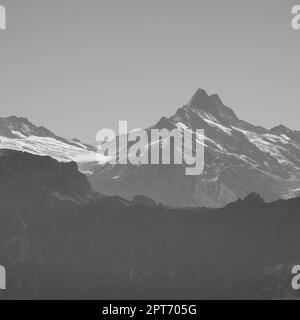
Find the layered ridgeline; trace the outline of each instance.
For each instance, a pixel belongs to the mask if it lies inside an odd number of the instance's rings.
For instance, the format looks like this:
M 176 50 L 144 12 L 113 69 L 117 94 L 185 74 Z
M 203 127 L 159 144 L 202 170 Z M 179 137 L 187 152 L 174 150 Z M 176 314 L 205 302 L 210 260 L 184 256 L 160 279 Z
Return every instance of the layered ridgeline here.
M 188 103 L 169 118 L 163 117 L 157 124 L 150 128 L 166 128 L 170 130 L 176 128 L 181 130 L 194 129 L 204 129 L 205 137 L 205 163 L 204 172 L 197 176 L 189 176 L 185 175 L 184 165 L 110 165 L 94 167 L 94 173 L 88 178 L 95 189 L 107 194 L 117 194 L 129 199 L 136 194 L 143 194 L 158 202 L 177 207 L 196 206 L 220 207 L 230 202 L 244 197 L 251 192 L 257 192 L 267 201 L 282 198 L 296 197 L 300 190 L 300 132 L 291 130 L 281 125 L 270 130 L 249 123 L 239 119 L 233 110 L 223 104 L 218 95 L 208 95 L 204 90 L 199 89 Z M 162 148 L 167 147 L 162 143 Z
M 11 150 L 1 150 L 0 157 L 0 265 L 5 265 L 7 272 L 7 290 L 0 292 L 0 299 L 174 299 L 207 299 L 211 298 L 234 299 L 266 299 L 299 298 L 299 292 L 292 289 L 291 282 L 293 276 L 291 272 L 292 265 L 300 263 L 299 243 L 300 239 L 300 199 L 282 200 L 266 204 L 258 195 L 252 194 L 221 209 L 172 209 L 157 205 L 141 195 L 131 202 L 118 197 L 105 197 L 91 192 L 87 177 L 78 171 L 75 163 L 61 163 L 53 159 Z
M 14 149 L 40 155 L 47 155 L 62 162 L 77 161 L 81 171 L 87 173 L 90 182 L 95 191 L 110 195 L 118 195 L 130 200 L 137 194 L 142 194 L 164 204 L 178 207 L 197 206 L 220 207 L 228 203 L 244 197 L 251 192 L 259 193 L 266 201 L 282 198 L 286 199 L 297 196 L 300 192 L 300 132 L 291 130 L 281 125 L 270 130 L 249 123 L 239 119 L 231 109 L 224 105 L 220 98 L 216 95 L 209 95 L 203 90 L 199 89 L 188 103 L 177 111 L 174 116 L 161 118 L 158 123 L 149 128 L 170 129 L 178 128 L 183 131 L 189 129 L 204 129 L 205 137 L 205 161 L 204 172 L 198 176 L 186 176 L 184 165 L 109 165 L 96 165 L 95 148 L 85 144 L 76 139 L 68 140 L 60 137 L 43 127 L 37 127 L 25 118 L 10 117 L 6 118 L 0 118 L 0 148 Z M 162 143 L 161 148 L 167 148 L 166 144 Z

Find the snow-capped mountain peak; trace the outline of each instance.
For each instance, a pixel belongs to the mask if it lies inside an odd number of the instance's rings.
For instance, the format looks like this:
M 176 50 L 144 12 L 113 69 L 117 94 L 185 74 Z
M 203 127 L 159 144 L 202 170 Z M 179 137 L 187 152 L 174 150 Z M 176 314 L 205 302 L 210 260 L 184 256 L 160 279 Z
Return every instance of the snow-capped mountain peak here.
M 198 110 L 204 111 L 214 116 L 220 120 L 230 121 L 230 122 L 239 120 L 235 114 L 233 110 L 226 106 L 225 106 L 220 97 L 216 94 L 208 95 L 204 89 L 198 89 L 189 102 L 188 101 L 187 107 Z
M 13 137 L 18 138 L 22 136 L 24 137 L 28 137 L 34 135 L 34 136 L 49 137 L 55 137 L 55 135 L 50 131 L 44 127 L 37 127 L 26 118 L 24 117 L 8 116 L 10 117 L 0 118 L 0 134 L 3 136 L 9 137 L 9 138 Z
M 205 139 L 205 166 L 203 174 L 198 176 L 188 177 L 184 175 L 184 165 L 162 165 L 150 166 L 116 165 L 96 168 L 90 180 L 95 188 L 102 193 L 111 194 L 117 194 L 124 197 L 131 198 L 136 194 L 142 194 L 152 198 L 157 202 L 161 202 L 173 206 L 222 206 L 243 197 L 252 192 L 259 193 L 267 201 L 276 199 L 293 197 L 299 194 L 300 182 L 300 133 L 281 126 L 276 127 L 270 130 L 249 123 L 238 118 L 232 109 L 226 106 L 217 94 L 209 95 L 204 89 L 199 89 L 186 105 L 178 109 L 172 117 L 162 117 L 158 123 L 150 128 L 169 129 L 177 128 L 181 130 L 192 129 L 204 129 Z
M 43 126 L 37 126 L 24 117 L 8 116 L 10 117 L 0 118 L 0 149 L 10 149 L 29 152 L 30 153 L 40 155 L 48 155 L 60 161 L 69 162 L 69 161 L 84 162 L 91 162 L 96 160 L 94 147 L 83 143 L 78 140 L 68 140 L 58 136 Z

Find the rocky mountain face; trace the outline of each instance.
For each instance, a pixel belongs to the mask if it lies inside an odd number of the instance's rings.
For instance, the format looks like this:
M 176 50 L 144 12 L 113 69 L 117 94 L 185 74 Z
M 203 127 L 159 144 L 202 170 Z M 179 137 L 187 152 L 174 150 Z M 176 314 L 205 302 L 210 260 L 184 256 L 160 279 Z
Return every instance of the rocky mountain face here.
M 77 164 L 74 162 L 65 163 L 59 162 L 52 158 L 47 156 L 42 157 L 19 151 L 4 149 L 0 149 L 0 196 L 1 202 L 10 205 L 16 206 L 20 203 L 36 201 L 42 197 L 48 197 L 51 201 L 60 200 L 67 200 L 78 204 L 88 202 L 93 200 L 91 188 L 85 175 L 79 172 Z
M 300 190 L 300 133 L 289 129 L 281 125 L 270 130 L 249 123 L 239 119 L 235 113 L 221 101 L 218 95 L 208 95 L 204 90 L 199 89 L 185 106 L 178 109 L 174 115 L 168 118 L 164 117 L 155 125 L 148 129 L 157 128 L 161 129 L 166 128 L 170 130 L 176 128 L 182 131 L 190 129 L 204 129 L 205 139 L 204 147 L 205 157 L 205 163 L 204 172 L 197 176 L 185 176 L 185 165 L 115 165 L 95 166 L 89 179 L 94 189 L 110 195 L 115 194 L 130 199 L 137 194 L 142 194 L 167 205 L 178 207 L 200 206 L 215 207 L 222 207 L 228 203 L 244 197 L 251 192 L 259 193 L 266 201 L 270 201 L 281 198 L 285 199 L 297 196 Z M 161 148 L 165 148 L 167 144 L 162 144 Z M 150 143 L 146 148 L 150 149 Z
M 68 140 L 58 136 L 45 128 L 36 126 L 26 118 L 19 118 L 15 116 L 10 116 L 12 117 L 0 118 L 0 149 L 10 149 L 28 152 L 33 154 L 49 156 L 62 162 L 74 161 L 81 163 L 91 162 L 95 161 L 95 147 L 83 143 L 77 139 Z
M 0 265 L 5 265 L 7 272 L 7 291 L 0 291 L 0 298 L 5 299 L 207 299 L 262 299 L 299 298 L 298 292 L 291 289 L 291 265 L 300 263 L 299 247 L 300 239 L 300 198 L 266 203 L 258 194 L 250 194 L 245 199 L 234 202 L 220 209 L 192 208 L 171 209 L 157 204 L 143 196 L 137 196 L 133 203 L 118 197 L 103 197 L 92 192 L 85 176 L 78 171 L 75 163 L 63 164 L 53 159 L 4 149 L 0 154 Z

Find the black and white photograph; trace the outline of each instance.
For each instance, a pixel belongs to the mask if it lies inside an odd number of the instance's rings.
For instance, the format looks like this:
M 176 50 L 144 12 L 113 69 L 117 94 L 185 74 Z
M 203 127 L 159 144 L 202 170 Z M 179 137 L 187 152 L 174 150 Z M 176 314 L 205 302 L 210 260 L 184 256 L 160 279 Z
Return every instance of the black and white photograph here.
M 300 297 L 300 1 L 288 0 L 0 0 L 0 309 L 10 301 L 17 311 L 20 301 L 25 308 L 33 308 L 44 300 L 50 310 L 58 302 L 73 301 L 78 309 L 83 301 L 94 303 L 85 319 L 134 318 L 145 316 L 158 319 L 178 315 L 200 319 L 201 304 L 210 301 L 225 306 L 234 302 L 249 301 L 248 308 L 256 301 L 297 301 Z

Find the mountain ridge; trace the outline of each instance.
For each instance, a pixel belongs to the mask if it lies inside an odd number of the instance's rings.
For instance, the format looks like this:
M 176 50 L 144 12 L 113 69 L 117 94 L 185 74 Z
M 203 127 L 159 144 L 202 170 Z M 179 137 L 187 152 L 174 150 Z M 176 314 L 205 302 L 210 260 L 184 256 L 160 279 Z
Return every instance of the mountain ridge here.
M 180 108 L 170 117 L 163 117 L 154 125 L 149 127 L 148 131 L 153 128 L 172 130 L 176 128 L 182 131 L 189 129 L 195 130 L 204 128 L 205 140 L 205 168 L 202 176 L 186 177 L 184 173 L 183 166 L 165 165 L 154 166 L 148 165 L 139 166 L 121 165 L 95 167 L 89 179 L 95 190 L 109 194 L 117 194 L 126 198 L 131 199 L 138 191 L 156 201 L 175 206 L 208 206 L 219 207 L 243 197 L 252 192 L 260 193 L 268 201 L 296 196 L 300 187 L 300 141 L 298 132 L 289 129 L 283 131 L 281 126 L 275 127 L 271 130 L 240 120 L 232 110 L 224 104 L 217 94 L 209 95 L 202 89 L 198 89 L 188 103 Z M 167 148 L 167 143 L 161 148 Z
M 95 155 L 96 150 L 93 146 L 83 143 L 77 139 L 71 139 L 69 140 L 61 137 L 44 127 L 35 125 L 25 117 L 9 116 L 7 117 L 0 118 L 0 148 L 4 148 L 30 152 L 31 153 L 41 155 L 48 155 L 60 161 L 66 162 L 71 161 L 84 162 L 95 161 L 96 156 Z
M 94 190 L 104 194 L 118 195 L 130 201 L 137 193 L 169 206 L 184 207 L 196 206 L 220 207 L 245 196 L 252 192 L 260 193 L 266 201 L 294 197 L 300 194 L 300 132 L 281 125 L 268 129 L 250 123 L 240 119 L 231 108 L 225 105 L 217 94 L 209 94 L 203 89 L 198 89 L 187 104 L 177 109 L 175 113 L 169 117 L 163 116 L 157 123 L 147 128 L 148 134 L 152 128 L 164 129 L 178 129 L 182 131 L 189 129 L 204 129 L 205 137 L 205 167 L 202 176 L 188 177 L 184 175 L 184 165 L 142 165 L 144 166 L 98 164 L 96 160 L 96 150 L 77 139 L 68 140 L 60 137 L 43 127 L 37 127 L 26 118 L 10 117 L 0 118 L 0 148 L 20 150 L 40 155 L 47 155 L 64 162 L 77 161 L 81 171 L 86 173 Z M 169 144 L 163 144 L 160 148 L 166 148 Z
M 170 208 L 156 204 L 150 199 L 138 195 L 132 203 L 117 196 L 109 197 L 98 197 L 92 193 L 86 177 L 78 171 L 75 163 L 63 163 L 53 159 L 14 150 L 1 150 L 0 155 L 0 264 L 5 266 L 9 275 L 7 282 L 7 290 L 0 292 L 0 299 L 144 299 L 272 299 L 299 298 L 299 293 L 292 289 L 290 283 L 292 265 L 299 264 L 300 218 L 299 212 L 300 198 L 265 203 L 259 195 L 253 193 L 220 209 L 193 208 Z

